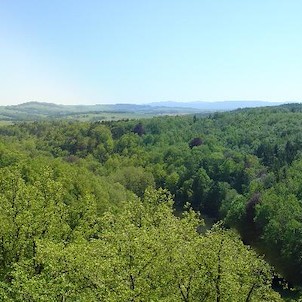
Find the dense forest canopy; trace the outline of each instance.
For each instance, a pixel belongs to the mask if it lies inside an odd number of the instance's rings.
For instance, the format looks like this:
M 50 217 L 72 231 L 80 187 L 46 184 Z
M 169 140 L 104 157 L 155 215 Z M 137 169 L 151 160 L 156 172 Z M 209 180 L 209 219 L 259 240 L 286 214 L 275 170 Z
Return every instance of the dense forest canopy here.
M 271 289 L 273 270 L 262 258 L 242 242 L 251 244 L 264 253 L 280 274 L 298 285 L 302 283 L 302 133 L 302 106 L 298 104 L 267 108 L 246 109 L 207 115 L 164 116 L 147 119 L 98 122 L 80 122 L 61 120 L 18 123 L 0 127 L 0 296 L 2 301 L 282 301 L 279 295 Z M 203 222 L 198 211 L 221 221 L 208 232 L 197 233 Z

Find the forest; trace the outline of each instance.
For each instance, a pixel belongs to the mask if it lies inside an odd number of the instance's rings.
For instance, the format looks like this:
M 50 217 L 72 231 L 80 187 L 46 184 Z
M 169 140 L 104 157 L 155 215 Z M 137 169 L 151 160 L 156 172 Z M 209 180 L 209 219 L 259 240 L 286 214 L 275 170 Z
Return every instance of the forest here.
M 0 126 L 0 301 L 217 301 L 299 301 L 299 289 L 302 283 L 302 104 L 288 104 L 274 107 L 252 108 L 218 113 L 170 116 L 157 116 L 152 118 L 89 122 L 59 119 L 16 123 Z M 216 223 L 206 231 L 204 226 L 203 216 L 211 217 Z

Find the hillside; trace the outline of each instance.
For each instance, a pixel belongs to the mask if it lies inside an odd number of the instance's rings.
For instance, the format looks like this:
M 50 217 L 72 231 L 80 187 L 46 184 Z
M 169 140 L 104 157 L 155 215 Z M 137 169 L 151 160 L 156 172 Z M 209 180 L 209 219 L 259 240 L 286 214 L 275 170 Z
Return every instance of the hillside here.
M 200 110 L 209 112 L 210 111 L 228 111 L 237 109 L 242 108 L 253 108 L 257 107 L 276 106 L 277 106 L 283 103 L 274 102 L 258 101 L 254 100 L 256 101 L 231 101 L 209 102 L 171 102 L 173 101 L 167 102 L 156 102 L 149 104 L 153 106 L 158 106 L 188 108 L 192 108 Z
M 0 106 L 0 120 L 5 121 L 29 121 L 51 119 L 59 119 L 64 117 L 65 119 L 93 121 L 100 120 L 113 120 L 125 118 L 129 118 L 150 117 L 158 115 L 166 115 L 185 114 L 199 112 L 200 110 L 189 108 L 175 107 L 155 106 L 145 105 L 125 104 L 103 105 L 59 105 L 51 103 L 35 102 L 29 102 L 11 106 Z
M 222 301 L 283 301 L 278 292 L 288 301 L 301 298 L 299 288 L 302 284 L 302 208 L 301 201 L 302 174 L 302 104 L 289 104 L 280 106 L 243 109 L 227 112 L 174 116 L 160 116 L 146 119 L 94 122 L 70 122 L 65 119 L 18 123 L 0 127 L 0 236 L 1 240 L 0 259 L 0 298 L 4 301 L 75 301 L 135 301 L 152 299 L 156 301 L 217 301 L 217 297 Z M 209 231 L 205 231 L 198 211 L 219 223 Z M 26 110 L 37 103 L 20 105 Z M 283 289 L 279 281 L 288 287 L 287 281 L 292 290 Z
M 228 111 L 240 108 L 253 107 L 260 107 L 277 105 L 279 103 L 255 101 L 228 101 L 224 102 L 190 102 L 186 103 L 176 102 L 160 102 L 141 105 L 131 104 L 114 104 L 110 105 L 106 104 L 88 105 L 61 105 L 43 102 L 28 102 L 17 105 L 7 106 L 0 106 L 0 121 L 33 121 L 51 119 L 53 120 L 63 118 L 72 120 L 89 121 L 112 120 L 116 120 L 128 118 L 145 118 L 162 115 L 177 115 L 199 113 L 206 113 L 218 111 Z

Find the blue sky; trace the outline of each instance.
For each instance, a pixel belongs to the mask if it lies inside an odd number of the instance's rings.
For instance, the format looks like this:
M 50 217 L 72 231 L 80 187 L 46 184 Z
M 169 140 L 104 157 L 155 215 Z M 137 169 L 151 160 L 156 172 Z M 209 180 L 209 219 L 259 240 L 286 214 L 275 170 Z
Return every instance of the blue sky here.
M 212 101 L 237 100 L 302 101 L 302 1 L 282 0 L 186 0 L 101 0 L 97 1 L 59 0 L 0 0 L 0 105 L 15 104 L 33 100 L 67 104 L 123 103 L 143 103 L 157 101 Z

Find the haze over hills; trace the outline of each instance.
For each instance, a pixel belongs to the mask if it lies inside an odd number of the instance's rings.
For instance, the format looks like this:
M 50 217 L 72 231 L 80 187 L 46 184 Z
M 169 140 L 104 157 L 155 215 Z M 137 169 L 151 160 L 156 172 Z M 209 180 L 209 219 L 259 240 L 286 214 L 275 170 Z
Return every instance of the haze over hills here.
M 155 102 L 147 104 L 107 104 L 85 105 L 63 105 L 51 103 L 31 101 L 17 105 L 5 106 L 0 106 L 0 120 L 5 121 L 39 120 L 49 118 L 55 119 L 60 118 L 95 121 L 100 120 L 149 117 L 159 115 L 168 115 L 202 113 L 207 113 L 217 111 L 225 111 L 234 110 L 240 108 L 253 107 L 274 106 L 283 104 L 284 103 L 257 101 L 236 101 L 214 102 L 175 102 L 171 101 L 161 102 Z
M 77 120 L 95 121 L 100 120 L 111 120 L 127 118 L 135 118 L 150 117 L 158 115 L 164 115 L 187 114 L 199 112 L 200 110 L 194 108 L 170 107 L 145 105 L 127 104 L 107 104 L 85 105 L 63 105 L 51 103 L 31 101 L 17 105 L 5 106 L 0 106 L 0 120 L 5 121 L 43 120 L 49 118 L 53 119 L 62 118 Z
M 253 101 L 229 101 L 207 102 L 203 102 L 199 101 L 193 102 L 176 102 L 172 101 L 160 102 L 154 102 L 149 105 L 154 106 L 161 106 L 172 107 L 191 108 L 203 110 L 208 111 L 218 111 L 222 110 L 225 111 L 234 110 L 240 108 L 245 108 L 249 107 L 250 108 L 268 106 L 275 106 L 280 105 L 286 103 L 284 102 L 276 102 L 260 101 L 257 100 Z

